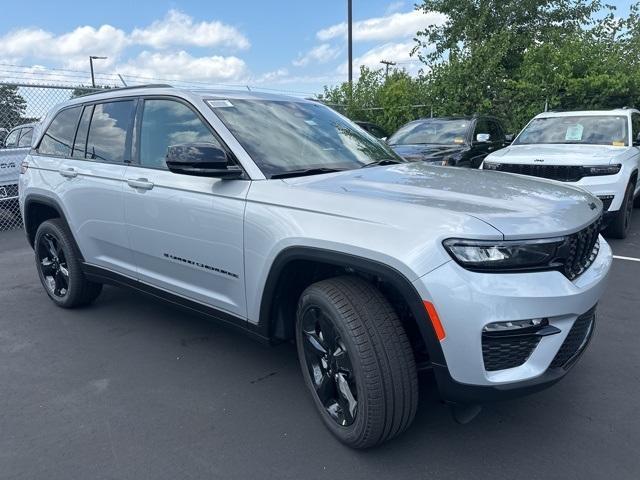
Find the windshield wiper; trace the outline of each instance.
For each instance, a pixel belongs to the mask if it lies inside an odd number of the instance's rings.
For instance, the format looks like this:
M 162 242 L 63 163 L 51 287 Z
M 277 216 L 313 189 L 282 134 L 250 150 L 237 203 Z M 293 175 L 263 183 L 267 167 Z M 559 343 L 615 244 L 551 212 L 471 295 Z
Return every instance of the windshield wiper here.
M 323 167 L 319 168 L 315 168 L 295 170 L 278 173 L 271 175 L 270 179 L 277 179 L 293 177 L 304 176 L 335 172 L 344 171 L 344 169 L 331 168 L 327 167 Z
M 376 166 L 387 165 L 404 163 L 400 161 L 393 159 L 381 159 L 383 160 L 376 161 L 366 164 L 359 168 L 366 168 Z

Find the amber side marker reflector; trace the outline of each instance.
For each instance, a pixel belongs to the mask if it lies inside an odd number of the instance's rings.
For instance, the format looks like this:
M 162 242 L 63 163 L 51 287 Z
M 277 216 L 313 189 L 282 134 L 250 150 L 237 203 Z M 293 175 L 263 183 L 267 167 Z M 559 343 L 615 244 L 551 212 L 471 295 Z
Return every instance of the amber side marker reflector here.
M 431 302 L 424 300 L 423 303 L 428 314 L 433 327 L 437 337 L 440 342 L 446 338 L 446 334 L 438 315 L 434 305 Z

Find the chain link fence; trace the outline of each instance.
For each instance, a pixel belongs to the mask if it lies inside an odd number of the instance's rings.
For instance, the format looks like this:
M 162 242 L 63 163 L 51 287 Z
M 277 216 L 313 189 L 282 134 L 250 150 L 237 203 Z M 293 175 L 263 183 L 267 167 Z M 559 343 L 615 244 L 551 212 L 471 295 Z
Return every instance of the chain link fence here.
M 64 87 L 52 85 L 37 85 L 26 83 L 4 83 L 0 82 L 0 231 L 22 228 L 22 221 L 18 204 L 18 180 L 22 161 L 30 151 L 32 139 L 36 138 L 40 121 L 52 107 L 73 97 L 92 91 L 90 87 L 79 86 L 75 87 Z

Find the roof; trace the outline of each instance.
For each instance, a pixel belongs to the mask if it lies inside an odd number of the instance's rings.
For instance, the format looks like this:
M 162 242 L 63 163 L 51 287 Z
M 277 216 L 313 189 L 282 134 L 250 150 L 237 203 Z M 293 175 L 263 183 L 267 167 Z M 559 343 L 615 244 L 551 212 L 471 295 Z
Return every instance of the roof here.
M 614 115 L 627 115 L 631 113 L 640 113 L 637 109 L 629 108 L 616 108 L 618 109 L 598 110 L 568 111 L 553 111 L 543 112 L 537 115 L 536 118 L 549 118 L 553 117 L 576 116 L 591 116 Z

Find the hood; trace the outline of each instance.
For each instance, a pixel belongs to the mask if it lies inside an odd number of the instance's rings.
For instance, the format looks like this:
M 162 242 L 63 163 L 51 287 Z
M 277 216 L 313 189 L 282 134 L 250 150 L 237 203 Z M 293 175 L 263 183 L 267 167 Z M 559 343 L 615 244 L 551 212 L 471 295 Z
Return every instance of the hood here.
M 421 163 L 406 163 L 397 165 L 367 168 L 317 176 L 295 178 L 285 180 L 292 186 L 353 196 L 372 198 L 427 208 L 467 214 L 481 220 L 499 230 L 506 239 L 551 237 L 575 232 L 590 224 L 602 213 L 601 201 L 583 190 L 548 180 L 516 176 L 499 172 L 464 169 L 452 167 L 434 167 Z M 403 213 L 399 207 L 398 216 Z
M 414 161 L 423 161 L 440 163 L 444 158 L 452 154 L 460 152 L 468 148 L 464 145 L 444 145 L 422 144 L 407 144 L 405 145 L 390 145 L 391 148 L 399 155 L 407 160 Z
M 617 156 L 627 151 L 629 147 L 617 147 L 605 145 L 582 145 L 568 144 L 564 145 L 542 144 L 533 144 L 531 145 L 513 145 L 497 151 L 487 157 L 488 161 L 515 163 L 537 163 L 551 165 L 584 165 L 609 164 Z

